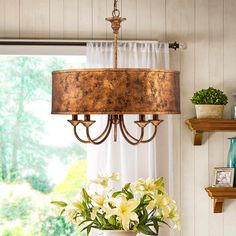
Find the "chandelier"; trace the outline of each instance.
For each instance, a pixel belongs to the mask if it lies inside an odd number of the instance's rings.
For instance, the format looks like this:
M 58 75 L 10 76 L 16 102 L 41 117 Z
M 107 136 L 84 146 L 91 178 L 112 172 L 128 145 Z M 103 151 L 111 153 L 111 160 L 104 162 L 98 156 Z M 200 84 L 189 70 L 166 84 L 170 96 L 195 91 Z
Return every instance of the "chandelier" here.
M 52 86 L 52 114 L 68 114 L 72 115 L 72 120 L 68 120 L 73 127 L 75 137 L 82 143 L 89 143 L 98 145 L 104 142 L 108 137 L 114 126 L 114 141 L 117 141 L 118 126 L 126 141 L 133 145 L 137 145 L 141 143 L 147 143 L 153 140 L 157 133 L 157 127 L 163 121 L 158 118 L 159 114 L 180 114 L 180 103 L 179 72 L 170 70 L 138 68 L 117 68 L 117 50 L 118 34 L 122 21 L 127 19 L 120 17 L 120 12 L 117 7 L 118 0 L 114 0 L 114 9 L 111 17 L 105 19 L 111 23 L 114 36 L 114 68 L 90 69 L 72 69 L 52 72 L 53 81 Z M 107 115 L 107 121 L 106 126 L 98 137 L 91 137 L 90 130 L 96 121 L 91 119 L 91 115 Z M 140 133 L 139 137 L 135 137 L 129 132 L 123 116 L 132 114 L 138 115 L 139 119 L 133 123 L 140 129 Z M 153 125 L 153 134 L 145 140 L 145 129 L 147 125 Z M 82 138 L 77 131 L 79 124 L 85 128 L 86 138 Z M 85 116 L 82 120 L 78 119 L 78 115 Z M 151 115 L 151 119 L 147 119 L 147 115 Z

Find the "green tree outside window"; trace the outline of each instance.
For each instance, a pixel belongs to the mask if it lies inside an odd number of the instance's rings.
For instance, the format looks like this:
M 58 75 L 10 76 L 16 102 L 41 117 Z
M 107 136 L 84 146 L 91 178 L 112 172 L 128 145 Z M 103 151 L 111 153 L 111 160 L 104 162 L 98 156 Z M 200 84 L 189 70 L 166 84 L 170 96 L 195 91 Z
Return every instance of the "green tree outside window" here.
M 7 236 L 44 236 L 85 235 L 80 233 L 72 226 L 67 226 L 63 217 L 52 217 L 52 213 L 53 209 L 50 209 L 50 200 L 59 197 L 70 197 L 76 194 L 78 189 L 82 187 L 86 182 L 86 147 L 80 145 L 75 141 L 69 142 L 67 136 L 64 143 L 47 143 L 48 133 L 56 132 L 56 130 L 50 130 L 50 125 L 44 114 L 50 113 L 51 97 L 51 71 L 56 70 L 75 67 L 84 67 L 86 63 L 86 57 L 79 56 L 75 57 L 31 56 L 0 56 L 0 219 L 0 235 Z M 67 125 L 66 121 L 68 117 L 64 117 L 63 126 Z M 50 165 L 55 167 L 50 169 Z

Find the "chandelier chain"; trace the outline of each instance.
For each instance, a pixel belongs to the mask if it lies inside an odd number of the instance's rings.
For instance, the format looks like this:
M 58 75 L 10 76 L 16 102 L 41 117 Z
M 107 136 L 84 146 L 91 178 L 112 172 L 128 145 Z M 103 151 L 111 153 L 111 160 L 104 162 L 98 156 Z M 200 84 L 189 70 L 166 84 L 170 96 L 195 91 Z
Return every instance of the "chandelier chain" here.
M 112 12 L 112 16 L 115 17 L 119 17 L 120 15 L 120 11 L 117 6 L 118 2 L 118 0 L 114 0 L 114 10 Z
M 118 9 L 117 8 L 117 6 L 118 0 L 114 0 L 114 10 Z

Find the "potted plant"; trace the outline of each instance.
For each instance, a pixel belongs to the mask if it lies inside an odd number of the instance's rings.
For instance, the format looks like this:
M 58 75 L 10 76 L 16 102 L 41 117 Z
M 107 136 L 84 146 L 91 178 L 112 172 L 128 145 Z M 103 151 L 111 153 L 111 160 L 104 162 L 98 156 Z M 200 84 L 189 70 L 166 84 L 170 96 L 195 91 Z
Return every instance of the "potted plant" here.
M 224 105 L 228 104 L 228 99 L 224 92 L 218 89 L 212 88 L 214 87 L 210 87 L 207 89 L 203 89 L 196 92 L 194 94 L 191 100 L 194 105 L 195 103 L 196 115 L 198 119 L 201 119 L 207 118 L 210 119 L 219 119 L 223 118 L 224 109 Z
M 167 194 L 164 185 L 163 178 L 155 179 L 157 180 L 147 179 L 148 180 L 140 179 L 133 183 L 126 183 L 121 189 L 117 191 L 109 187 L 109 183 L 117 178 L 118 174 L 113 174 L 110 176 L 100 176 L 92 182 L 102 187 L 100 192 L 90 193 L 90 188 L 83 188 L 78 199 L 70 203 L 59 201 L 51 202 L 54 204 L 63 207 L 61 213 L 66 215 L 68 220 L 78 226 L 89 235 L 92 228 L 98 229 L 102 231 L 104 236 L 134 236 L 138 233 L 142 233 L 146 235 L 158 235 L 160 226 L 164 224 L 168 225 L 169 222 L 175 228 L 180 229 L 179 214 L 178 216 L 176 204 Z

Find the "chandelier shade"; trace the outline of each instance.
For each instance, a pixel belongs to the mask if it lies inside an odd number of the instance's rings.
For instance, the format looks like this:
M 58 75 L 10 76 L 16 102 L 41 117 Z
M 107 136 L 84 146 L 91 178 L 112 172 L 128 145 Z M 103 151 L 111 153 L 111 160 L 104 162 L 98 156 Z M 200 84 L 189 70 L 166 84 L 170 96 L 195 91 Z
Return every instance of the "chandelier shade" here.
M 55 114 L 114 114 L 176 114 L 180 113 L 180 105 L 179 72 L 170 70 L 150 69 L 123 68 L 117 69 L 109 68 L 99 69 L 81 69 L 75 70 L 53 71 L 52 101 L 52 113 Z

